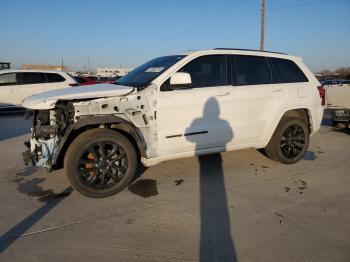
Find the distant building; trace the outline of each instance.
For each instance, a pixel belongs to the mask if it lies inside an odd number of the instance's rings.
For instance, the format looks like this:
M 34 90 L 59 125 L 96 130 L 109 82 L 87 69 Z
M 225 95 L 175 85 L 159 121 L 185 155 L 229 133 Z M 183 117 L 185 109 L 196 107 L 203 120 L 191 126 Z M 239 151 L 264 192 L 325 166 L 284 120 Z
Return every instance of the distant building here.
M 66 66 L 61 67 L 63 66 L 51 65 L 43 65 L 27 64 L 23 64 L 21 67 L 21 69 L 38 70 L 62 70 L 68 72 L 69 70 L 70 69 Z
M 123 68 L 119 67 L 121 68 L 97 68 L 97 75 L 101 77 L 110 77 L 123 76 L 130 72 L 133 69 L 129 68 Z
M 10 69 L 10 67 L 11 63 L 7 62 L 0 62 L 0 70 L 6 69 Z

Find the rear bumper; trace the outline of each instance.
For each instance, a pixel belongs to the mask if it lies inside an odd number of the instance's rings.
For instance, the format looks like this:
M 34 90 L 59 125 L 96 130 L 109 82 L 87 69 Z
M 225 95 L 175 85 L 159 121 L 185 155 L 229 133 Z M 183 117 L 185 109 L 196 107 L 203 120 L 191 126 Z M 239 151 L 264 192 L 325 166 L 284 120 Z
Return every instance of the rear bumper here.
M 332 120 L 336 122 L 349 122 L 350 120 L 350 109 L 333 109 L 331 112 Z

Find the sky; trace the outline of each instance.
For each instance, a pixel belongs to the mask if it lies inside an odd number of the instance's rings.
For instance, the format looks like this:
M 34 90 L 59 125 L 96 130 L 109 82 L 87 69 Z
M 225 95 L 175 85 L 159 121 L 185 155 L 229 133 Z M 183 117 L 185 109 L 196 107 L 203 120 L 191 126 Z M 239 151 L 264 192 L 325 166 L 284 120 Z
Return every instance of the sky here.
M 88 64 L 93 70 L 97 67 L 134 67 L 155 57 L 187 50 L 209 49 L 217 47 L 226 47 L 256 49 L 260 49 L 261 0 L 129 0 L 125 1 L 99 0 L 59 0 L 55 1 L 41 0 L 0 0 L 0 61 L 10 61 L 14 68 L 26 63 L 60 65 L 62 60 L 72 70 L 81 70 L 88 69 Z M 266 0 L 265 35 L 265 50 L 283 52 L 302 57 L 306 65 L 315 72 L 325 69 L 333 70 L 340 67 L 350 67 L 350 0 Z

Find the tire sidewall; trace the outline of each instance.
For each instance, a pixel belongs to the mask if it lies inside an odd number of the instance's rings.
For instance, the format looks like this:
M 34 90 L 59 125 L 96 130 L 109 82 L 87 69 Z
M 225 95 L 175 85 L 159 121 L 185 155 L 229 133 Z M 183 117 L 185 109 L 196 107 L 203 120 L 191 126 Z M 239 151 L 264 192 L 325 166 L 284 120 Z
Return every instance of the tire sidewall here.
M 135 149 L 128 139 L 117 131 L 106 129 L 95 130 L 90 130 L 83 133 L 77 137 L 69 147 L 65 156 L 64 165 L 65 171 L 69 181 L 73 187 L 75 189 L 82 194 L 91 197 L 99 198 L 113 195 L 119 192 L 130 184 L 136 172 L 137 166 L 137 158 Z M 127 156 L 128 166 L 127 172 L 121 181 L 116 185 L 110 188 L 100 190 L 91 188 L 83 184 L 78 177 L 76 170 L 76 165 L 82 153 L 91 145 L 100 142 L 104 142 L 106 141 L 111 141 L 115 142 L 124 149 Z
M 276 133 L 275 141 L 276 145 L 276 154 L 278 159 L 283 163 L 288 164 L 292 164 L 297 162 L 303 158 L 306 151 L 307 151 L 309 144 L 310 136 L 310 132 L 308 127 L 301 119 L 297 118 L 287 118 L 281 122 Z M 295 124 L 299 126 L 303 129 L 305 136 L 305 143 L 303 148 L 299 155 L 294 158 L 290 159 L 284 156 L 281 149 L 280 144 L 281 139 L 285 130 L 290 126 Z

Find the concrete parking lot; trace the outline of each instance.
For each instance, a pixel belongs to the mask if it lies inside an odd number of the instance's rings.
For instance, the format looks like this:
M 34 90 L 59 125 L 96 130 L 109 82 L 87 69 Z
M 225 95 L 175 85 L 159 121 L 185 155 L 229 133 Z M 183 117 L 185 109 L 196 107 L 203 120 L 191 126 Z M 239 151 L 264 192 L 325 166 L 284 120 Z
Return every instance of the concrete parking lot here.
M 103 199 L 93 199 L 82 196 L 70 188 L 62 170 L 50 172 L 22 165 L 21 152 L 24 148 L 23 143 L 30 129 L 30 122 L 24 120 L 21 114 L 1 114 L 0 122 L 0 261 L 196 261 L 333 261 L 350 262 L 350 132 L 345 129 L 337 129 L 324 125 L 318 134 L 312 137 L 309 150 L 302 161 L 294 165 L 284 165 L 270 160 L 256 150 L 244 150 L 197 158 L 195 157 L 162 163 L 148 169 L 127 189 L 115 196 Z

